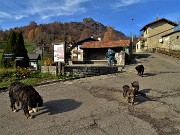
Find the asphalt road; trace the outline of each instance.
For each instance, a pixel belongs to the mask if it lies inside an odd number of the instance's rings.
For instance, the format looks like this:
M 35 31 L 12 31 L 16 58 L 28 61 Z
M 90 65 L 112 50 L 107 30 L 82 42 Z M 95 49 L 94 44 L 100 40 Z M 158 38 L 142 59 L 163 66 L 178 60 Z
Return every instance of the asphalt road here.
M 137 62 L 141 62 L 145 67 L 145 73 L 144 77 L 138 76 L 135 70 L 136 63 L 126 66 L 121 73 L 91 77 L 70 81 L 61 82 L 35 87 L 35 88 L 44 99 L 44 106 L 40 108 L 39 112 L 33 114 L 34 118 L 32 119 L 26 119 L 21 109 L 17 113 L 11 112 L 8 92 L 0 92 L 0 134 L 3 135 L 68 135 L 180 135 L 180 82 L 179 84 L 180 76 L 180 60 L 174 59 L 164 55 L 156 54 L 144 54 L 142 55 L 137 55 Z M 139 81 L 140 85 L 140 90 L 146 94 L 147 98 L 139 96 L 136 98 L 136 102 L 134 106 L 127 104 L 122 96 L 122 86 L 126 84 L 129 85 L 134 81 Z

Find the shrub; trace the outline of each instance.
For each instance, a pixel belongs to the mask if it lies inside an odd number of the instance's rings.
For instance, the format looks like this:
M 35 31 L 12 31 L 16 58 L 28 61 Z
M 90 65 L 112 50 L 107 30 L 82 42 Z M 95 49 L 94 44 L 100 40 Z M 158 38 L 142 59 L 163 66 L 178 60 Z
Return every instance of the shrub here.
M 20 80 L 22 79 L 26 79 L 31 75 L 31 71 L 26 69 L 26 68 L 17 67 L 17 68 L 14 74 L 15 74 L 16 78 Z
M 53 62 L 53 60 L 49 58 L 48 59 L 44 61 L 44 65 L 47 66 L 51 66 Z
M 5 70 L 0 72 L 0 76 L 1 80 L 7 81 L 8 80 L 13 78 L 13 76 L 14 72 L 9 70 Z

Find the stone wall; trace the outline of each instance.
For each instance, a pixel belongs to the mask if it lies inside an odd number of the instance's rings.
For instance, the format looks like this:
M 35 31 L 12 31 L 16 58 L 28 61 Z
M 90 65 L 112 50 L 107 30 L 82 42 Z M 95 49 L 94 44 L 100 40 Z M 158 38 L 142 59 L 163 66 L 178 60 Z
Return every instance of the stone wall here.
M 117 66 L 79 66 L 73 65 L 71 66 L 65 66 L 65 70 L 64 70 L 66 75 L 72 75 L 70 74 L 81 76 L 79 77 L 93 76 L 102 75 L 116 73 L 121 72 L 122 68 L 123 67 Z
M 120 66 L 100 66 L 92 65 L 94 66 L 86 65 L 67 65 L 61 69 L 63 69 L 62 75 L 63 74 L 64 74 L 68 76 L 71 75 L 77 75 L 81 77 L 91 76 L 95 76 L 109 74 L 117 73 L 122 71 L 122 67 Z M 57 69 L 56 66 L 41 66 L 41 72 L 44 73 L 50 73 L 56 75 L 57 73 L 59 74 Z
M 170 37 L 170 49 L 173 50 L 180 50 L 180 32 L 179 32 L 172 34 Z
M 57 70 L 56 66 L 41 66 L 41 72 L 44 73 L 50 73 L 56 75 L 57 71 Z

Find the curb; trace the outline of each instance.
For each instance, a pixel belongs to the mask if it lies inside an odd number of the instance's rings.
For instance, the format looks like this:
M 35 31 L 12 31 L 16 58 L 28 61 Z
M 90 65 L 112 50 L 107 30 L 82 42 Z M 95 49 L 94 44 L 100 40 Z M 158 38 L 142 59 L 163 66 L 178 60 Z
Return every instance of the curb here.
M 0 93 L 5 92 L 6 92 L 8 87 L 4 87 L 0 88 Z
M 32 85 L 33 86 L 38 86 L 50 84 L 58 82 L 64 82 L 70 80 L 81 79 L 79 78 L 70 78 L 68 79 L 56 80 L 52 81 L 44 82 Z M 0 88 L 0 93 L 8 91 L 7 88 L 9 87 L 4 87 Z

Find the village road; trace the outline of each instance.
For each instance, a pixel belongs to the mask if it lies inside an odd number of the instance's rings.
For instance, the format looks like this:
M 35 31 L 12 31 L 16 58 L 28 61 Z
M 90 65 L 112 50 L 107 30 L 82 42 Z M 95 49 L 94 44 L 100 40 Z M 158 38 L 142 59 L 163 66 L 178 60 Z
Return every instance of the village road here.
M 26 119 L 22 110 L 15 113 L 11 111 L 8 92 L 0 92 L 0 134 L 3 135 L 76 135 L 180 135 L 180 60 L 174 59 L 167 56 L 154 53 L 156 54 L 147 54 L 137 55 L 137 62 L 141 62 L 145 67 L 145 73 L 144 77 L 137 76 L 135 69 L 136 63 L 126 66 L 121 73 L 84 78 L 70 81 L 61 82 L 35 87 L 36 89 L 44 99 L 44 105 L 39 112 L 33 114 L 35 118 L 31 119 Z M 122 86 L 126 84 L 129 85 L 135 80 L 140 82 L 140 90 L 146 94 L 147 98 L 139 96 L 137 97 L 137 101 L 134 106 L 128 105 L 122 96 Z

